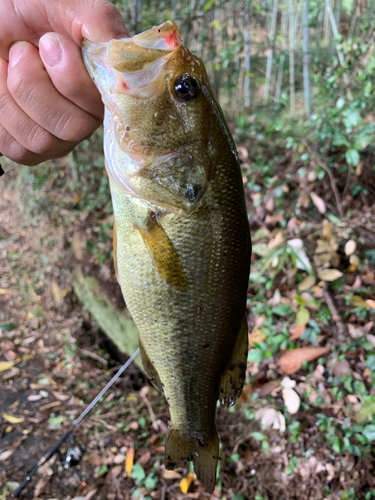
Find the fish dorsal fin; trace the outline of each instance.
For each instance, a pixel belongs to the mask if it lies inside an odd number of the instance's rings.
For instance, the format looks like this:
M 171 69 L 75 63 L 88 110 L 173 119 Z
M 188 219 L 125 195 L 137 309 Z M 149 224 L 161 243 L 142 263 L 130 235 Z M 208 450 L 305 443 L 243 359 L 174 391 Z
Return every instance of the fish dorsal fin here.
M 118 283 L 120 283 L 118 272 L 117 253 L 117 234 L 116 225 L 114 222 L 113 231 L 113 258 L 115 274 L 117 279 Z
M 135 226 L 139 231 L 148 252 L 161 278 L 170 285 L 181 291 L 186 291 L 187 287 L 187 278 L 179 256 L 171 241 L 161 225 L 157 220 L 155 214 L 151 213 L 147 220 L 146 228 Z
M 248 327 L 246 313 L 245 313 L 240 325 L 240 330 L 237 335 L 237 338 L 232 355 L 226 370 L 221 378 L 219 393 L 219 400 L 222 405 L 232 406 L 241 393 L 243 386 L 246 374 L 248 347 Z
M 139 338 L 139 345 L 142 362 L 144 369 L 151 382 L 157 390 L 163 393 L 163 388 L 160 379 L 159 375 L 148 355 L 140 337 Z

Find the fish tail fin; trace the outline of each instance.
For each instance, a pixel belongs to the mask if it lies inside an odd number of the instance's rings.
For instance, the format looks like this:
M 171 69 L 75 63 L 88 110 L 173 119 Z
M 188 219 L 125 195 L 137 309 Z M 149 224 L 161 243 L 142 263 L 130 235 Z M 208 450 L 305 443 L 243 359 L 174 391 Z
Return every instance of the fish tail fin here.
M 219 452 L 219 440 L 216 428 L 207 443 L 200 441 L 198 446 L 193 454 L 192 459 L 193 457 L 194 470 L 198 478 L 204 485 L 208 493 L 213 493 L 216 483 L 216 475 Z
M 177 467 L 186 467 L 188 463 L 191 459 L 192 452 L 192 448 L 191 444 L 178 429 L 175 429 L 169 426 L 167 431 L 166 440 L 166 448 L 165 455 L 166 453 L 165 465 L 167 469 L 173 469 Z

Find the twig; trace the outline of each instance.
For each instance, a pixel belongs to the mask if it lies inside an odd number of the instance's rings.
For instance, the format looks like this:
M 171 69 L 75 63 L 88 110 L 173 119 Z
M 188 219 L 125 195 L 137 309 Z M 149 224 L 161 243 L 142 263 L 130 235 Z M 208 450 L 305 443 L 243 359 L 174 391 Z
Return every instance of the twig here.
M 337 330 L 336 341 L 341 342 L 345 340 L 347 331 L 346 330 L 346 326 L 342 320 L 331 296 L 325 283 L 322 291 L 328 307 L 332 315 L 333 320 L 335 321 L 337 326 Z
M 100 356 L 85 349 L 81 348 L 80 347 L 80 352 L 86 356 L 91 358 L 97 361 L 106 366 L 108 365 L 108 363 L 105 359 Z
M 321 165 L 327 173 L 329 177 L 332 189 L 335 197 L 336 203 L 337 208 L 339 212 L 341 218 L 344 218 L 345 216 L 343 209 L 342 204 L 338 190 L 336 185 L 336 181 L 331 169 L 324 161 L 318 159 L 314 151 L 310 147 L 307 141 L 303 140 L 303 144 L 305 145 L 313 159 L 315 163 Z
M 156 421 L 155 415 L 153 411 L 152 407 L 150 403 L 145 395 L 142 395 L 142 397 L 143 401 L 149 412 L 152 423 L 154 430 L 158 432 L 159 431 L 159 427 Z

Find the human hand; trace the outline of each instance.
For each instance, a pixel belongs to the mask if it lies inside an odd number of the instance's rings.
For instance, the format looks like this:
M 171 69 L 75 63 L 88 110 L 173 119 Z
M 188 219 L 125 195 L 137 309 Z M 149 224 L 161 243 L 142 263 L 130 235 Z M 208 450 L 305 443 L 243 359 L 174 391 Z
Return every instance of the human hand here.
M 73 149 L 75 145 L 92 134 L 102 121 L 103 107 L 99 94 L 83 64 L 80 47 L 84 38 L 92 42 L 105 42 L 120 36 L 129 36 L 116 8 L 108 0 L 0 0 L 0 150 L 3 155 L 19 163 L 33 165 L 49 159 L 63 156 Z

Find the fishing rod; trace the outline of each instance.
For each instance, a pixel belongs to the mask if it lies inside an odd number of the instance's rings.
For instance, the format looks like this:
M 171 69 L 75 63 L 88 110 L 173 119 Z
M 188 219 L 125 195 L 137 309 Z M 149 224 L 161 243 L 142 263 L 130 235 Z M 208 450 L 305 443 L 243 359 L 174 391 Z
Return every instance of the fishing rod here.
M 128 367 L 140 353 L 140 349 L 138 347 L 135 352 L 117 372 L 114 376 L 106 385 L 89 405 L 73 423 L 70 427 L 53 445 L 43 456 L 37 463 L 36 465 L 24 480 L 13 493 L 14 497 L 18 497 L 22 491 L 28 484 L 39 468 L 51 458 L 58 451 L 60 447 L 78 426 L 99 400 Z M 74 459 L 79 458 L 79 450 L 72 450 L 65 460 L 66 468 L 68 468 L 70 463 L 73 465 L 79 462 Z M 82 453 L 85 449 L 81 444 L 80 450 Z

